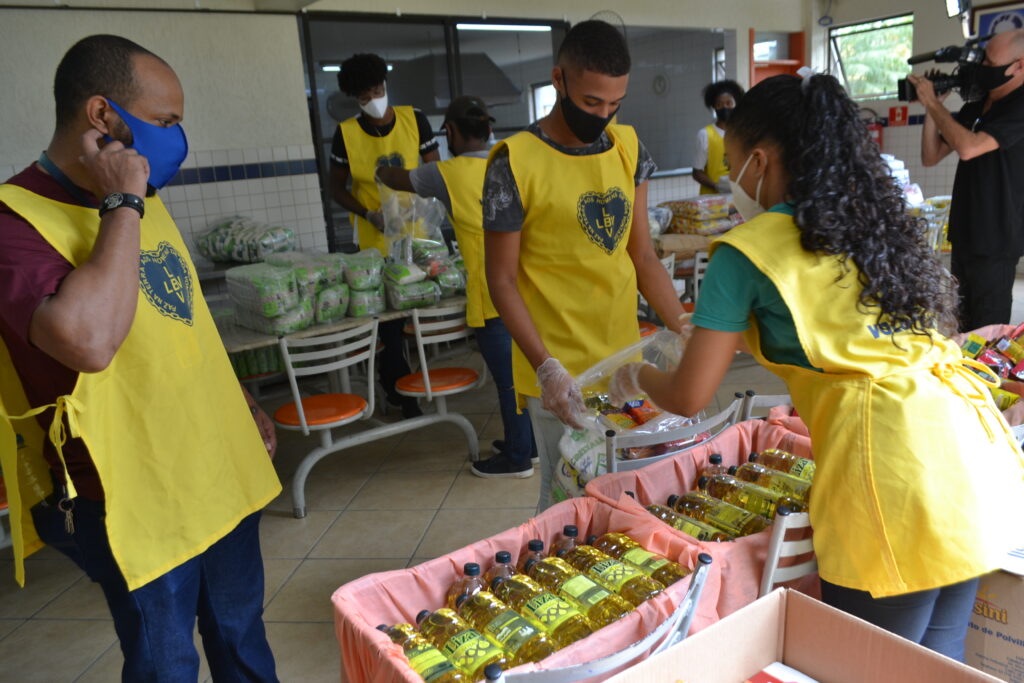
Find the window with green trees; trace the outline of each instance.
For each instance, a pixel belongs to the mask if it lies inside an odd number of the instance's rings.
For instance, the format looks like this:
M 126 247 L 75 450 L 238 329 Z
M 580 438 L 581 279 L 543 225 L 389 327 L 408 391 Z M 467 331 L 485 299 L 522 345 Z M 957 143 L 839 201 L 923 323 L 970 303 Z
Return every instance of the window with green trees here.
M 912 71 L 906 60 L 911 56 L 913 36 L 913 14 L 894 17 L 830 29 L 829 40 L 830 70 L 845 86 L 852 97 L 857 100 L 892 99 L 896 97 L 896 82 Z

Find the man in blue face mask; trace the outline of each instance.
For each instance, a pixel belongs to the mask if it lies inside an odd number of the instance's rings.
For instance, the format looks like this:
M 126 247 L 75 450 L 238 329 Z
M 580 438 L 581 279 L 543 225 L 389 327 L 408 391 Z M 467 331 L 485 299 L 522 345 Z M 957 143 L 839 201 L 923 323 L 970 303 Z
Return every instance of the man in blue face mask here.
M 40 159 L 0 185 L 0 456 L 9 493 L 16 563 L 46 542 L 70 558 L 104 591 L 124 657 L 123 680 L 197 680 L 200 662 L 192 636 L 197 621 L 214 680 L 276 681 L 275 666 L 262 623 L 263 569 L 258 536 L 259 510 L 281 490 L 269 458 L 276 445 L 272 423 L 238 384 L 200 292 L 186 246 L 155 190 L 168 183 L 187 153 L 183 91 L 175 73 L 162 59 L 123 37 L 96 34 L 77 42 L 60 61 L 55 77 L 56 130 Z M 66 430 L 66 439 L 43 440 L 51 423 Z M 44 409 L 35 424 L 30 408 Z M 31 567 L 25 573 L 29 582 L 38 580 Z
M 931 81 L 919 76 L 909 76 L 926 111 L 922 137 L 922 161 L 926 167 L 934 165 L 955 151 L 959 159 L 953 189 L 949 220 L 949 239 L 953 246 L 952 273 L 957 278 L 961 303 L 960 330 L 973 330 L 989 324 L 1010 322 L 1012 295 L 1017 263 L 1024 251 L 1024 206 L 1020 194 L 1024 181 L 1024 29 L 999 33 L 986 44 L 984 64 L 972 68 L 974 83 L 987 94 L 984 99 L 968 103 L 954 116 L 942 105 L 946 96 L 936 97 Z

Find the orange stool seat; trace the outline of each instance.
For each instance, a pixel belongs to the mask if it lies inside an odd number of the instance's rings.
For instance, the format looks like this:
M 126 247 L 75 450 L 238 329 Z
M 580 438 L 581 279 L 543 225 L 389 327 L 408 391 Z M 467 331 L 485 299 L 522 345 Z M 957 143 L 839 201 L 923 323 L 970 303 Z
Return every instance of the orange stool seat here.
M 479 377 L 477 372 L 469 368 L 455 367 L 451 368 L 440 368 L 428 370 L 432 392 L 438 392 L 448 391 L 468 386 L 476 382 Z M 414 373 L 401 377 L 396 383 L 396 389 L 409 393 L 426 393 L 426 388 L 422 373 Z
M 359 396 L 351 394 L 322 394 L 301 399 L 307 425 L 313 426 L 334 423 L 360 414 L 367 406 L 367 401 Z M 301 426 L 295 402 L 290 402 L 277 410 L 274 415 L 274 419 L 281 424 L 295 426 Z
M 639 328 L 640 332 L 640 336 L 643 338 L 655 333 L 659 328 L 655 324 L 645 321 L 638 321 Z

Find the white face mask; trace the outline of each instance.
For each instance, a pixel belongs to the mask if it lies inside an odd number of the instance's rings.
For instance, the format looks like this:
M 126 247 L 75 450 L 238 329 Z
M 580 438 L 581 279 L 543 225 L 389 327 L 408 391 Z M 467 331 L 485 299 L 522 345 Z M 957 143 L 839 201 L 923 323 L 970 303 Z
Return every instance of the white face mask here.
M 751 154 L 747 159 L 742 168 L 735 181 L 729 180 L 730 185 L 733 195 L 733 202 L 737 210 L 744 221 L 749 221 L 766 211 L 760 204 L 759 199 L 764 176 L 759 179 L 755 191 L 756 196 L 752 199 L 741 186 L 740 182 L 747 167 L 753 157 Z
M 388 97 L 386 91 L 383 96 L 369 100 L 366 104 L 360 104 L 361 109 L 369 118 L 379 119 L 383 118 L 388 108 Z

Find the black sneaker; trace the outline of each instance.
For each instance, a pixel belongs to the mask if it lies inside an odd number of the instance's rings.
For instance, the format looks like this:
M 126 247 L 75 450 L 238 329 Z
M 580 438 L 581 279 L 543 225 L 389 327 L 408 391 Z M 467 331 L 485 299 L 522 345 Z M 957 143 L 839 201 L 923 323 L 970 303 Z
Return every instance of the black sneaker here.
M 401 409 L 403 419 L 408 419 L 418 417 L 424 415 L 416 399 L 412 397 L 403 396 L 399 394 L 387 394 L 386 399 L 388 406 Z
M 521 466 L 515 464 L 504 455 L 499 455 L 473 463 L 470 471 L 476 476 L 483 478 L 530 478 L 533 473 L 532 463 Z
M 494 440 L 492 443 L 491 453 L 496 456 L 505 454 L 505 440 Z M 531 455 L 531 465 L 536 465 L 539 461 L 539 457 L 535 451 Z

